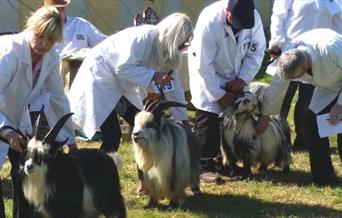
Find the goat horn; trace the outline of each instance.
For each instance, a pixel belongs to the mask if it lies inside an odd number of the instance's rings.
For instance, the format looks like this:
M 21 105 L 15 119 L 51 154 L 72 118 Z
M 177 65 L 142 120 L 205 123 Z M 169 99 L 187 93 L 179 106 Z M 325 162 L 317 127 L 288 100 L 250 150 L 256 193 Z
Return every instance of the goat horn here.
M 33 137 L 36 137 L 40 135 L 39 133 L 38 135 L 40 121 L 42 116 L 43 116 L 44 111 L 44 107 L 46 106 L 42 105 L 41 110 L 40 108 L 39 114 L 37 118 L 33 127 L 32 134 Z
M 154 102 L 150 100 L 147 100 L 145 104 L 144 103 L 144 107 L 143 110 L 146 111 L 147 111 L 147 108 Z
M 154 100 L 156 101 L 153 101 L 147 106 L 145 111 L 151 111 L 155 106 L 158 102 L 161 102 L 158 100 Z
M 161 116 L 159 115 L 163 112 L 162 111 L 170 107 L 186 107 L 186 105 L 182 103 L 174 101 L 160 101 L 156 103 L 155 106 L 151 109 L 151 113 L 156 117 Z
M 64 125 L 68 119 L 74 113 L 70 113 L 65 115 L 52 127 L 52 128 L 47 134 L 45 137 L 44 141 L 43 139 L 43 144 L 49 144 L 53 142 Z

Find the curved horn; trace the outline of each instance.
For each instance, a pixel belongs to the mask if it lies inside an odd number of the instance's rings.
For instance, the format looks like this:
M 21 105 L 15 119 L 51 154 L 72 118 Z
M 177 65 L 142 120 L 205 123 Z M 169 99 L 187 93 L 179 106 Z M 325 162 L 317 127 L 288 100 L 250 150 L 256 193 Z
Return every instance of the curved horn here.
M 39 112 L 39 114 L 37 118 L 33 127 L 32 134 L 33 137 L 37 137 L 39 135 L 41 134 L 38 134 L 40 121 L 42 116 L 43 116 L 44 112 L 44 106 L 45 108 L 44 104 L 43 104 Z
M 186 105 L 182 103 L 174 101 L 159 101 L 159 103 L 158 101 L 156 105 L 155 103 L 155 106 L 151 109 L 151 113 L 156 117 L 160 116 L 163 110 L 164 110 L 170 107 L 186 107 Z
M 64 115 L 52 128 L 47 134 L 44 139 L 43 142 L 43 144 L 47 143 L 48 144 L 52 143 L 55 139 L 62 128 L 66 122 L 73 113 L 69 113 L 69 114 Z
M 147 108 L 154 102 L 148 99 L 145 103 L 143 109 L 143 111 L 147 111 Z
M 157 101 L 152 101 L 147 107 L 145 111 L 146 111 L 150 112 L 156 105 L 156 104 L 160 102 L 159 100 L 155 100 Z

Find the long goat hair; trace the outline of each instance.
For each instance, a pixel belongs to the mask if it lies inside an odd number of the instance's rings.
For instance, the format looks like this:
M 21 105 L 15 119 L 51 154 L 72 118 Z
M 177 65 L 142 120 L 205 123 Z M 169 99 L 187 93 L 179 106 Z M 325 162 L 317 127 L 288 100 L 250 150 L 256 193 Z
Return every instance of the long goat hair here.
M 63 142 L 58 142 L 55 140 L 59 132 L 65 123 L 72 114 L 67 114 L 61 118 L 44 137 L 40 132 L 39 126 L 40 114 L 33 130 L 33 137 L 28 141 L 27 148 L 21 156 L 21 163 L 20 169 L 23 180 L 22 186 L 25 198 L 33 205 L 36 211 L 45 217 L 54 218 L 69 218 L 96 217 L 103 215 L 106 217 L 126 217 L 126 210 L 120 187 L 118 171 L 115 162 L 119 157 L 116 153 L 108 154 L 103 151 L 95 149 L 82 149 L 69 153 L 64 153 L 62 148 L 65 144 L 67 140 Z
M 199 190 L 199 166 L 200 152 L 197 147 L 198 145 L 196 138 L 189 128 L 183 126 L 168 119 L 163 116 L 163 110 L 173 106 L 182 107 L 186 106 L 178 102 L 168 101 L 158 101 L 151 104 L 146 104 L 144 110 L 138 113 L 135 118 L 135 125 L 132 134 L 133 144 L 133 148 L 136 162 L 138 166 L 144 173 L 144 177 L 143 182 L 150 196 L 149 206 L 156 206 L 159 200 L 166 198 L 169 202 L 170 208 L 178 207 L 181 199 L 185 198 L 185 189 L 189 184 L 192 190 Z
M 268 127 L 264 133 L 260 135 L 256 135 L 255 128 L 260 115 L 261 99 L 258 95 L 264 91 L 265 87 L 260 87 L 257 93 L 246 92 L 236 100 L 234 106 L 226 108 L 219 116 L 221 120 L 220 124 L 221 132 L 221 150 L 223 158 L 223 165 L 229 167 L 232 171 L 232 175 L 239 175 L 244 177 L 248 177 L 252 175 L 251 171 L 251 167 L 260 167 L 264 169 L 272 165 L 281 168 L 284 172 L 288 172 L 291 160 L 290 151 L 290 130 L 286 120 L 281 120 L 275 117 L 272 117 Z M 237 164 L 238 160 L 243 163 L 242 173 Z

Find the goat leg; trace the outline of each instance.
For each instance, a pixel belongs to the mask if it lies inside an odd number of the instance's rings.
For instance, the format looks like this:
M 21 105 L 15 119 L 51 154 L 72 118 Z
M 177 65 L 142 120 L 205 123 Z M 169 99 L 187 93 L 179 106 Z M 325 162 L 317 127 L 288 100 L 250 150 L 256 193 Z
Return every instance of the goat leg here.
M 158 206 L 158 201 L 152 198 L 150 198 L 148 204 L 146 205 L 146 209 L 150 208 L 154 208 Z
M 180 206 L 179 202 L 177 201 L 179 200 L 171 200 L 167 208 L 167 210 L 169 210 L 178 209 Z
M 243 177 L 244 179 L 248 179 L 251 178 L 252 173 L 251 172 L 251 166 L 250 157 L 249 159 L 248 155 L 244 155 L 243 166 Z
M 284 174 L 290 173 L 290 167 L 291 166 L 287 165 L 285 166 L 284 167 L 282 171 L 283 173 Z

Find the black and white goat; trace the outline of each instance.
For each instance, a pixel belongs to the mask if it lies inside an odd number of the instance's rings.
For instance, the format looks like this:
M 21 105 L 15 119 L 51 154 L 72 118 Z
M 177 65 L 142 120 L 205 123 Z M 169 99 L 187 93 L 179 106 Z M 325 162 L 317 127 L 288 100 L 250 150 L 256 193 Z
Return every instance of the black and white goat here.
M 167 101 L 159 101 L 151 104 L 142 111 L 137 114 L 135 118 L 135 123 L 132 134 L 133 144 L 133 148 L 136 162 L 138 166 L 144 173 L 144 177 L 143 182 L 150 195 L 150 199 L 149 206 L 156 206 L 158 201 L 165 198 L 170 201 L 170 207 L 175 207 L 179 206 L 180 201 L 185 195 L 185 188 L 189 185 L 193 191 L 199 191 L 199 170 L 200 150 L 197 148 L 198 144 L 196 138 L 190 129 L 179 124 L 169 120 L 163 116 L 163 110 L 173 106 L 182 107 L 186 105 L 177 102 Z
M 54 141 L 57 135 L 71 114 L 67 114 L 61 118 L 49 132 L 42 138 L 39 133 L 39 117 L 34 128 L 33 136 L 28 142 L 26 151 L 23 153 L 21 163 L 21 170 L 23 178 L 23 182 L 22 186 L 25 198 L 33 205 L 37 212 L 41 214 L 45 217 L 54 218 L 69 218 L 96 217 L 103 215 L 106 217 L 126 217 L 126 210 L 123 198 L 121 193 L 117 168 L 114 159 L 118 160 L 118 155 L 114 154 L 111 156 L 100 150 L 94 149 L 81 149 L 71 153 L 64 153 L 62 148 L 66 141 L 62 142 Z
M 285 172 L 289 172 L 289 166 L 291 161 L 290 152 L 290 130 L 286 121 L 273 117 L 272 116 L 268 127 L 264 133 L 260 135 L 256 135 L 255 127 L 260 114 L 260 110 L 261 104 L 257 94 L 249 92 L 246 92 L 236 100 L 234 106 L 227 108 L 220 114 L 221 122 L 221 150 L 223 158 L 223 166 L 229 166 L 232 170 L 234 175 L 241 174 L 236 162 L 240 161 L 243 162 L 243 176 L 248 178 L 251 174 L 251 167 L 261 167 L 265 169 L 270 165 L 274 165 L 280 168 Z M 261 87 L 259 91 L 263 91 L 265 87 Z

